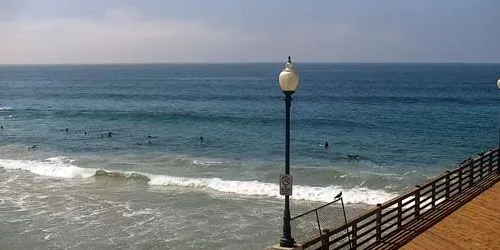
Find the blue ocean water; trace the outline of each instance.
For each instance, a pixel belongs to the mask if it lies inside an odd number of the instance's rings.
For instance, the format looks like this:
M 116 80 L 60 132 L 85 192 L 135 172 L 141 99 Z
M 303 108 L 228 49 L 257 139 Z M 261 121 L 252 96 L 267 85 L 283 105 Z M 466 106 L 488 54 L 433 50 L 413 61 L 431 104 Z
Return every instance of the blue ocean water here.
M 138 203 L 141 208 L 127 213 L 163 217 L 152 212 L 164 205 L 159 197 L 151 198 L 156 192 L 181 195 L 185 199 L 196 204 L 200 192 L 211 196 L 198 205 L 209 203 L 219 208 L 221 199 L 236 202 L 247 198 L 245 205 L 264 212 L 269 205 L 278 212 L 267 217 L 248 218 L 249 221 L 279 221 L 280 198 L 277 183 L 279 174 L 283 172 L 284 148 L 284 101 L 277 80 L 283 64 L 258 63 L 254 64 L 175 64 L 0 66 L 0 165 L 3 177 L 16 184 L 3 186 L 3 205 L 12 200 L 6 208 L 19 205 L 27 197 L 38 199 L 24 184 L 34 177 L 38 188 L 49 188 L 57 180 L 87 191 L 98 179 L 94 174 L 99 168 L 106 175 L 131 179 L 146 179 L 146 189 L 134 189 L 138 194 L 133 199 L 149 198 Z M 347 203 L 372 205 L 390 198 L 433 176 L 453 167 L 458 162 L 485 149 L 497 146 L 500 118 L 500 92 L 494 84 L 500 73 L 500 64 L 300 64 L 295 65 L 301 77 L 299 88 L 292 99 L 291 163 L 295 186 L 293 198 L 304 209 L 329 200 L 342 189 Z M 128 193 L 130 185 L 107 180 L 103 186 L 94 187 L 100 192 L 118 189 Z M 279 228 L 270 228 L 273 238 L 279 238 Z M 192 213 L 202 217 L 207 211 L 197 210 Z M 124 201 L 115 207 L 122 208 L 133 201 Z M 58 193 L 65 189 L 64 185 L 51 191 Z M 349 159 L 346 154 L 359 155 L 358 159 Z M 177 205 L 182 212 L 191 206 Z M 218 248 L 216 243 L 207 244 L 207 248 Z M 190 242 L 184 238 L 177 238 L 182 243 Z M 34 206 L 32 214 L 41 213 Z M 48 235 L 61 233 L 60 228 Z M 330 149 L 322 147 L 326 140 Z M 0 212 L 4 218 L 12 215 Z M 11 227 L 13 222 L 2 225 Z M 238 217 L 232 223 L 243 220 Z M 21 225 L 19 231 L 27 231 Z

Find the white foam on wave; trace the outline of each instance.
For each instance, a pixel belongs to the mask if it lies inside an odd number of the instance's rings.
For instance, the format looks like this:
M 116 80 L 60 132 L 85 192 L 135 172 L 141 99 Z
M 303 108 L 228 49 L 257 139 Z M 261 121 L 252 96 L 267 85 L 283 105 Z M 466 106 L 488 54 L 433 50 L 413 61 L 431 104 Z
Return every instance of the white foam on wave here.
M 192 164 L 194 165 L 198 165 L 207 166 L 220 164 L 224 163 L 221 161 L 207 160 L 203 160 L 199 159 L 197 160 L 192 160 Z
M 7 110 L 12 110 L 12 107 L 8 106 L 3 106 L 5 107 L 0 107 L 0 111 Z
M 64 163 L 64 157 L 53 157 L 55 158 L 50 158 L 44 161 L 24 160 L 20 160 L 0 159 L 0 167 L 11 170 L 24 170 L 38 175 L 55 177 L 72 178 L 87 178 L 93 176 L 96 170 L 87 168 L 81 168 L 75 165 Z
M 61 164 L 70 163 L 74 162 L 75 160 L 68 157 L 62 156 L 59 156 L 55 157 L 47 158 L 45 161 Z
M 284 197 L 279 194 L 279 184 L 262 182 L 256 180 L 246 181 L 225 180 L 218 178 L 195 178 L 179 177 L 164 175 L 157 175 L 142 173 L 100 170 L 106 173 L 121 173 L 129 175 L 139 174 L 149 178 L 149 185 L 166 186 L 191 187 L 201 189 L 210 189 L 218 192 L 229 193 L 247 196 L 259 196 L 276 198 L 281 199 Z M 383 202 L 395 197 L 395 194 L 387 192 L 383 190 L 374 190 L 363 187 L 357 187 L 348 189 L 344 189 L 340 186 L 314 187 L 316 186 L 294 185 L 291 199 L 322 202 L 329 202 L 333 200 L 333 197 L 342 191 L 345 203 L 363 203 L 372 205 Z M 24 170 L 39 175 L 66 178 L 87 178 L 96 176 L 98 169 L 86 168 L 82 168 L 72 164 L 73 160 L 66 157 L 59 156 L 46 159 L 45 161 L 0 159 L 0 167 L 12 170 Z
M 219 178 L 192 178 L 176 177 L 161 175 L 150 175 L 151 180 L 149 185 L 181 186 L 185 187 L 206 188 L 221 192 L 230 193 L 253 196 L 265 196 L 277 198 L 283 198 L 279 193 L 279 188 L 278 184 L 255 181 L 239 181 L 223 180 Z M 347 189 L 337 186 L 319 187 L 295 185 L 293 188 L 293 194 L 291 198 L 297 200 L 302 200 L 324 202 L 329 202 L 333 200 L 333 197 L 341 191 L 343 192 L 344 201 L 347 203 L 362 203 L 374 205 L 388 200 L 396 196 L 383 190 L 373 190 L 362 187 Z

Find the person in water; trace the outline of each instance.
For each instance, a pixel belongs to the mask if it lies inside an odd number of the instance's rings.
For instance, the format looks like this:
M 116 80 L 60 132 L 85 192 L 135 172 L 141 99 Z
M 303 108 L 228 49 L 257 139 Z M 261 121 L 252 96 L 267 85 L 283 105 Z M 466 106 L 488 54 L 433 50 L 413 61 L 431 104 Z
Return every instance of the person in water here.
M 325 149 L 328 149 L 329 147 L 329 145 L 327 141 L 326 140 L 324 145 Z
M 67 128 L 64 130 L 67 132 L 70 130 Z
M 108 132 L 107 136 L 110 137 L 112 137 L 112 133 L 110 132 Z
M 358 155 L 354 155 L 348 154 L 346 155 L 349 160 L 358 160 L 359 155 L 358 157 Z
M 0 129 L 3 129 L 3 125 L 2 126 L 1 124 Z
M 199 140 L 200 138 L 200 142 L 203 142 L 204 140 L 203 136 L 200 136 Z

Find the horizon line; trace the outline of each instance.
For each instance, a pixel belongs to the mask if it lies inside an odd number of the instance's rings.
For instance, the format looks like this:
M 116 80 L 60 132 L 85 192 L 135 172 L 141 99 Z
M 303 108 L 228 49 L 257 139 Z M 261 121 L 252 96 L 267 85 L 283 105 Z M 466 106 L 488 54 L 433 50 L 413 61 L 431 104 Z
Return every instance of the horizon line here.
M 185 61 L 187 62 L 82 62 L 60 63 L 0 63 L 0 66 L 81 66 L 104 65 L 176 65 L 199 64 L 282 64 L 287 61 L 281 61 L 243 62 L 211 62 L 207 61 L 201 62 L 191 62 Z M 500 64 L 500 62 L 429 62 L 422 61 L 418 62 L 403 61 L 385 62 L 380 61 L 380 62 L 375 61 L 371 62 L 340 62 L 302 61 L 297 61 L 301 64 Z M 295 60 L 294 63 L 298 63 Z

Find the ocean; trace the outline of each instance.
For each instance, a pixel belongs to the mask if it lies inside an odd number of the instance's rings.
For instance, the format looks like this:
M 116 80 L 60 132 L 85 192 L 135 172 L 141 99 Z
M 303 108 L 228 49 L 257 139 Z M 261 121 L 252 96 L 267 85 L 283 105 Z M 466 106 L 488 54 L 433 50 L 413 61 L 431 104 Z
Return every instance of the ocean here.
M 282 229 L 283 197 L 279 195 L 278 179 L 284 168 L 284 97 L 278 85 L 278 75 L 284 65 L 280 63 L 256 63 L 252 64 L 153 64 L 131 65 L 52 65 L 0 66 L 0 237 L 0 249 L 259 249 L 278 243 Z M 495 83 L 500 73 L 500 64 L 328 64 L 298 63 L 296 67 L 301 79 L 298 90 L 293 96 L 291 115 L 291 171 L 294 181 L 291 209 L 292 216 L 330 201 L 342 190 L 349 217 L 411 189 L 415 185 L 454 167 L 462 160 L 498 145 L 498 129 L 500 121 L 500 92 Z M 359 156 L 355 159 L 349 158 L 347 154 Z

